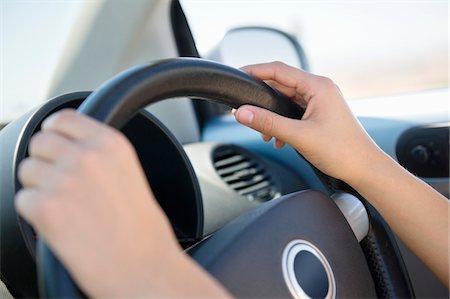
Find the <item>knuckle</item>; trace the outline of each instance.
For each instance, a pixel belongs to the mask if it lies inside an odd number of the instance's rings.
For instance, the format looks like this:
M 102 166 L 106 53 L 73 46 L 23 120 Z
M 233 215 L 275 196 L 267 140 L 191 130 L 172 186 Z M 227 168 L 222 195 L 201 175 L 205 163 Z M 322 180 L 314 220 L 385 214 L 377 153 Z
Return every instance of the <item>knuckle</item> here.
M 28 147 L 28 151 L 32 156 L 34 152 L 35 153 L 37 148 L 40 147 L 44 140 L 45 136 L 42 132 L 36 132 L 38 133 L 34 134 L 29 143 Z
M 23 216 L 21 217 L 26 217 L 29 222 L 30 220 L 28 216 L 30 213 L 28 212 L 29 208 L 28 203 L 28 194 L 29 192 L 25 189 L 23 188 L 18 191 L 15 196 L 14 201 L 15 209 L 19 215 Z
M 281 73 L 286 69 L 287 65 L 284 63 L 280 61 L 274 61 L 272 64 L 273 69 L 274 73 L 274 77 L 278 76 L 277 75 L 277 74 Z
M 332 89 L 336 88 L 336 85 L 333 80 L 327 77 L 319 76 L 318 75 L 318 79 L 320 83 L 323 87 L 328 89 Z
M 64 118 L 72 118 L 78 115 L 80 115 L 75 111 L 77 110 L 69 108 L 65 108 L 58 111 L 57 114 L 58 115 Z
M 23 184 L 25 182 L 32 163 L 30 158 L 26 158 L 18 165 L 17 174 L 19 181 Z
M 286 64 L 280 61 L 273 61 L 272 63 L 275 68 L 282 68 L 286 66 Z
M 70 116 L 67 112 L 63 111 L 59 111 L 61 112 L 58 112 L 52 116 L 52 122 L 53 126 L 57 127 L 62 125 L 66 122 L 67 122 Z
M 47 122 L 47 127 L 60 127 L 71 121 L 74 115 L 74 110 L 72 109 L 63 109 L 51 115 L 47 120 L 51 120 L 51 122 Z
M 27 189 L 22 189 L 18 191 L 15 197 L 15 201 L 14 202 L 16 211 L 29 222 L 34 226 L 35 225 L 40 228 L 51 227 L 53 219 L 54 219 L 57 212 L 56 201 L 52 199 L 50 195 L 44 195 L 40 192 L 34 192 Z
M 102 144 L 105 148 L 107 150 L 111 150 L 109 149 L 113 148 L 120 151 L 128 150 L 130 147 L 129 141 L 128 140 L 123 134 L 118 131 L 114 130 L 108 130 L 104 135 L 102 139 Z
M 24 210 L 26 205 L 27 191 L 26 189 L 22 188 L 16 193 L 15 198 L 15 207 L 18 212 L 22 214 Z
M 274 126 L 275 126 L 273 117 L 270 115 L 266 115 L 263 120 L 262 125 L 263 123 L 262 131 L 264 134 L 268 134 L 272 135 L 272 134 L 274 130 Z
M 75 167 L 83 169 L 88 170 L 95 164 L 99 157 L 99 155 L 97 149 L 92 147 L 83 147 L 85 148 L 78 149 L 74 154 L 74 159 Z
M 66 171 L 66 172 L 59 173 L 59 174 L 54 180 L 52 186 L 51 185 L 53 191 L 62 193 L 62 195 L 63 195 L 68 192 L 75 192 L 77 191 L 78 181 L 76 175 L 75 176 L 73 172 Z
M 343 97 L 342 92 L 340 88 L 336 83 L 334 87 L 336 91 L 336 92 Z

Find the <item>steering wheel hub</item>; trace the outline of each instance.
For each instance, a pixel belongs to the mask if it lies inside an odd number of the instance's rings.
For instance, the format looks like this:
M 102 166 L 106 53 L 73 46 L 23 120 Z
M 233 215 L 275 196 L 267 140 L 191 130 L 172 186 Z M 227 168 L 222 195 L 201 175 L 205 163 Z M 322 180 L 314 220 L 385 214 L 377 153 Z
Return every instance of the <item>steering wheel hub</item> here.
M 330 299 L 335 298 L 336 292 L 336 286 L 333 272 L 326 258 L 318 248 L 311 243 L 305 240 L 298 239 L 292 241 L 287 244 L 283 252 L 282 263 L 283 276 L 291 294 L 295 298 L 317 298 Z

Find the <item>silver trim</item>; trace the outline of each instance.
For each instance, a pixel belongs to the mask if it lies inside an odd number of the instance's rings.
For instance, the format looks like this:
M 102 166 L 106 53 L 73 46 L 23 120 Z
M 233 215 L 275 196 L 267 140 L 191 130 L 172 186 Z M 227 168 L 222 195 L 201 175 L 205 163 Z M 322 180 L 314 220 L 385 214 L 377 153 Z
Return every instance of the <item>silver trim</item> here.
M 364 206 L 358 198 L 353 195 L 349 193 L 340 192 L 332 195 L 331 197 L 335 202 L 339 208 L 349 224 L 352 229 L 354 234 L 359 242 L 367 236 L 369 229 L 369 220 L 367 212 Z
M 299 252 L 303 251 L 307 251 L 311 253 L 318 258 L 324 267 L 326 272 L 329 284 L 328 292 L 325 298 L 328 299 L 332 299 L 336 298 L 336 284 L 332 269 L 325 257 L 316 246 L 309 242 L 304 240 L 297 239 L 292 241 L 287 244 L 283 252 L 282 259 L 282 270 L 284 279 L 292 296 L 297 299 L 304 298 L 310 298 L 298 283 L 294 270 L 294 262 L 295 258 Z

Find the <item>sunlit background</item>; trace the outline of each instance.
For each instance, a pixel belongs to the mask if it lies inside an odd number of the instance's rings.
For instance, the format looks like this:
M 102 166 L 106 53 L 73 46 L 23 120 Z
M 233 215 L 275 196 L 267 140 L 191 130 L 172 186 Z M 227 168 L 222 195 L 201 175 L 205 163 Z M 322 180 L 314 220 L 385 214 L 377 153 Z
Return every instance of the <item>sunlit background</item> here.
M 84 1 L 20 1 L 0 0 L 1 6 L 1 37 L 0 41 L 1 83 L 0 120 L 11 120 L 47 99 L 47 91 L 51 82 L 53 73 L 56 67 L 77 15 Z
M 330 77 L 338 83 L 347 98 L 356 98 L 443 87 L 448 86 L 448 21 L 448 1 L 282 1 L 225 1 L 183 0 L 183 7 L 190 23 L 199 50 L 204 56 L 216 45 L 227 30 L 234 27 L 254 25 L 269 26 L 283 30 L 297 37 L 305 50 L 313 72 Z
M 449 10 L 448 1 L 292 1 L 274 0 L 270 1 L 196 0 L 182 0 L 182 5 L 188 19 L 200 53 L 205 56 L 217 45 L 228 29 L 241 26 L 256 25 L 268 26 L 283 30 L 297 37 L 308 56 L 312 72 L 328 76 L 337 82 L 348 99 L 386 95 L 448 86 L 448 34 Z M 10 120 L 48 98 L 48 89 L 71 32 L 76 31 L 75 21 L 87 3 L 102 0 L 76 1 L 36 1 L 0 0 L 1 23 L 0 47 L 1 81 L 0 121 Z

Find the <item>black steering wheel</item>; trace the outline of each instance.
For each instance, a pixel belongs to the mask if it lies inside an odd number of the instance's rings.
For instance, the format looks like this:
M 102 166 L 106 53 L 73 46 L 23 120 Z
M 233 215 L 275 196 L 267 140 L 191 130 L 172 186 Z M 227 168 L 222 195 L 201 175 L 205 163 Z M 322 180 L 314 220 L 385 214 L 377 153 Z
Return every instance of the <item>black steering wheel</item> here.
M 371 227 L 365 245 L 361 246 L 344 216 L 334 202 L 325 194 L 315 191 L 304 191 L 291 194 L 268 202 L 242 216 L 190 249 L 188 253 L 224 285 L 236 297 L 297 297 L 328 298 L 345 297 L 372 298 L 378 296 L 397 297 L 409 297 L 413 295 L 408 280 L 403 271 L 401 260 L 391 249 L 383 249 L 380 245 L 380 234 L 383 244 L 392 244 L 391 238 L 384 225 L 379 229 L 380 216 L 367 205 Z M 288 117 L 301 119 L 303 111 L 288 99 L 265 84 L 236 69 L 206 60 L 185 58 L 166 60 L 151 65 L 137 67 L 121 73 L 98 88 L 83 102 L 78 111 L 119 129 L 142 108 L 157 101 L 176 97 L 185 96 L 211 100 L 236 108 L 244 104 L 250 104 L 262 107 Z M 79 298 L 84 296 L 65 269 L 42 240 L 38 240 L 38 273 L 42 297 L 60 298 L 64 297 Z M 388 264 L 392 259 L 397 265 Z

